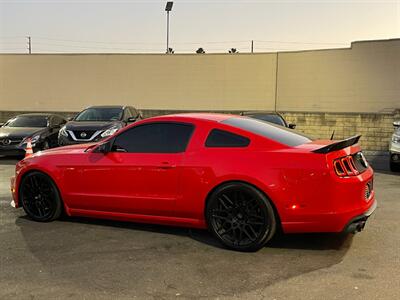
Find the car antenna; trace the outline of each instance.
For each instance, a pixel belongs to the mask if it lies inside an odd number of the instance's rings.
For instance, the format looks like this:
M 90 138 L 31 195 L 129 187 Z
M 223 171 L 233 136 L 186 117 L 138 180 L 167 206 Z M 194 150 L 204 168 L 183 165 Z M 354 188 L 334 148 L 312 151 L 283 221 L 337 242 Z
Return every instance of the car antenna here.
M 330 140 L 333 140 L 335 132 L 335 130 L 333 130 Z

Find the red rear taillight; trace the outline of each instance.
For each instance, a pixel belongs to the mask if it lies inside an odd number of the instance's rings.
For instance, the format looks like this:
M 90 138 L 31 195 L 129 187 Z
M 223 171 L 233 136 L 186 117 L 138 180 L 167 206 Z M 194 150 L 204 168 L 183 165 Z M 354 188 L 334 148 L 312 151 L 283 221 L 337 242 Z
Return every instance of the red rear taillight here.
M 343 167 L 340 161 L 341 160 L 335 160 L 334 163 L 334 167 L 335 171 L 338 176 L 346 176 L 346 172 L 345 172 Z
M 334 168 L 335 172 L 337 175 L 342 177 L 347 176 L 355 176 L 359 174 L 360 172 L 356 166 L 353 159 L 353 156 L 349 155 L 341 158 L 335 159 L 333 163 Z

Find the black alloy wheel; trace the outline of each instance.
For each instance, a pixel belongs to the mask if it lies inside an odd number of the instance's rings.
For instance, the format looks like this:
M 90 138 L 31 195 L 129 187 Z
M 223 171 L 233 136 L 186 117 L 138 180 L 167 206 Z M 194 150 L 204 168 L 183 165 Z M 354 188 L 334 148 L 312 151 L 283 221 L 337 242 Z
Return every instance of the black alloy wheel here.
M 206 218 L 208 227 L 217 238 L 227 247 L 234 250 L 243 251 L 255 251 L 263 247 L 275 234 L 277 225 L 274 210 L 271 204 L 265 195 L 253 186 L 239 182 L 231 182 L 223 185 L 217 188 L 211 195 L 207 204 L 206 213 Z
M 46 222 L 56 219 L 61 215 L 62 209 L 62 202 L 56 185 L 50 177 L 43 173 L 35 171 L 30 173 L 23 177 L 20 187 L 19 200 L 24 210 L 29 217 L 35 221 Z

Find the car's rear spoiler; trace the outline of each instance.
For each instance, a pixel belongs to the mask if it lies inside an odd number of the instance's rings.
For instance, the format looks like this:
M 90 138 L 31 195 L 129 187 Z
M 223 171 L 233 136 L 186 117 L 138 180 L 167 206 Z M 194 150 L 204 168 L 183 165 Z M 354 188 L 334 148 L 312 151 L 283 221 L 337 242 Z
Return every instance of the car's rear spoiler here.
M 346 139 L 339 141 L 336 142 L 323 147 L 312 151 L 312 152 L 317 153 L 325 154 L 331 152 L 346 148 L 355 144 L 358 143 L 359 139 L 360 139 L 361 135 L 357 135 L 357 136 L 350 137 Z

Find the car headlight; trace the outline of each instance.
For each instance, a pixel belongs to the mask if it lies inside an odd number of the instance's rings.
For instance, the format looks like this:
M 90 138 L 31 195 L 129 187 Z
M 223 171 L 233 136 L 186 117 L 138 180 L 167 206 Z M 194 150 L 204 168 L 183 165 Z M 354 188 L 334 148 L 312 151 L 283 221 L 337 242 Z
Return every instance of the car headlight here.
M 68 137 L 68 134 L 66 130 L 66 126 L 64 126 L 60 129 L 59 134 L 60 135 L 67 137 Z
M 39 141 L 40 137 L 40 135 L 35 135 L 31 137 L 31 143 L 34 144 Z
M 36 134 L 36 135 L 25 137 L 27 138 L 24 138 L 20 145 L 26 145 L 29 138 L 30 140 L 31 138 L 31 142 L 32 146 L 36 146 L 34 145 L 39 141 L 41 137 L 40 134 Z
M 121 130 L 121 126 L 115 125 L 106 130 L 101 134 L 101 137 L 107 137 L 112 135 L 118 131 L 120 128 Z
M 393 143 L 400 143 L 400 136 L 397 136 L 393 135 L 392 140 Z

